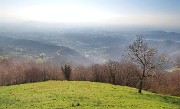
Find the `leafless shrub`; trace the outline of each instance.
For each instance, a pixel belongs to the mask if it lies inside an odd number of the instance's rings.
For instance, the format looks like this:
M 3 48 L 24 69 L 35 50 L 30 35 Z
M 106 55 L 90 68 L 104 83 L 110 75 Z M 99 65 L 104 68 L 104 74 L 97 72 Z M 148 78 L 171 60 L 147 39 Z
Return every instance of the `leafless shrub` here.
M 26 62 L 24 61 L 17 61 L 9 59 L 4 59 L 0 60 L 0 85 L 9 85 L 16 84 L 27 83 L 39 81 L 54 80 L 61 80 L 65 79 L 64 76 L 63 72 L 62 72 L 60 67 L 56 65 L 45 63 Z
M 137 66 L 136 65 L 126 61 L 121 62 L 113 61 L 109 61 L 103 64 L 95 64 L 91 66 L 87 67 L 80 66 L 73 70 L 72 76 L 72 80 L 81 80 L 86 81 L 84 80 L 99 82 L 111 83 L 112 84 L 125 85 L 133 87 L 136 87 L 138 82 L 138 78 L 140 74 L 138 73 L 140 72 Z
M 84 81 L 88 80 L 88 75 L 89 77 L 88 73 L 88 69 L 87 68 L 83 66 L 78 66 L 80 67 L 75 68 L 73 71 L 71 78 L 71 80 Z
M 116 79 L 117 77 L 117 84 L 129 86 L 133 87 L 137 87 L 137 85 L 139 81 L 139 79 L 140 71 L 136 65 L 128 61 L 124 61 L 120 63 L 119 66 L 119 74 L 118 72 Z
M 180 81 L 179 83 L 180 77 L 180 71 L 173 71 L 175 72 L 170 72 L 160 73 L 156 74 L 155 77 L 154 81 L 151 83 L 153 84 L 149 90 L 150 90 L 157 93 L 163 93 L 173 95 L 180 96 Z

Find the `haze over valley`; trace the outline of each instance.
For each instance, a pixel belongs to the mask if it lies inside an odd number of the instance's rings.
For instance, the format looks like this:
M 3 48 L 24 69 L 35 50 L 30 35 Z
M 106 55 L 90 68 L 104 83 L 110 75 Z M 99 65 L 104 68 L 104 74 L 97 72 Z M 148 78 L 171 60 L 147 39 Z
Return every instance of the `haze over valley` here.
M 33 0 L 29 1 L 21 0 L 13 1 L 15 0 L 0 0 L 0 39 L 1 57 L 13 57 L 15 58 L 24 57 L 37 60 L 37 59 L 49 61 L 60 64 L 65 63 L 88 65 L 95 63 L 103 63 L 109 60 L 115 60 L 117 61 L 122 59 L 127 45 L 131 43 L 135 39 L 137 35 L 142 35 L 148 43 L 157 48 L 161 52 L 159 53 L 165 52 L 173 57 L 180 54 L 180 25 L 179 21 L 180 15 L 179 0 L 174 0 L 170 1 L 166 0 L 149 1 L 129 0 L 97 0 L 51 0 Z
M 29 31 L 27 31 L 27 27 L 23 27 L 11 30 L 10 27 L 3 31 L 2 27 L 0 34 L 1 55 L 8 56 L 17 57 L 21 56 L 26 58 L 39 59 L 43 54 L 43 59 L 47 59 L 49 61 L 59 64 L 65 63 L 89 65 L 93 63 L 103 63 L 109 60 L 113 60 L 117 61 L 123 58 L 124 53 L 126 49 L 126 46 L 136 39 L 136 35 L 142 35 L 149 44 L 158 49 L 161 53 L 165 52 L 171 56 L 174 57 L 180 54 L 180 33 L 176 32 L 168 32 L 160 30 L 155 30 L 151 31 L 147 29 L 141 29 L 133 28 L 135 29 L 130 28 L 126 30 L 119 27 L 79 27 L 75 28 L 71 27 L 54 27 L 54 30 L 47 28 L 49 27 L 35 26 L 36 27 L 28 26 Z

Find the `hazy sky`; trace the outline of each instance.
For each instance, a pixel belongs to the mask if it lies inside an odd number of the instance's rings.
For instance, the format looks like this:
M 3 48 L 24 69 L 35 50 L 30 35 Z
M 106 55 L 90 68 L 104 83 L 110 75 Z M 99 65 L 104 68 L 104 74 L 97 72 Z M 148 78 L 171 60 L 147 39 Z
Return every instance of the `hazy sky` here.
M 0 22 L 20 22 L 33 21 L 40 22 L 67 23 L 90 24 L 107 24 L 128 25 L 140 25 L 159 26 L 163 26 L 180 27 L 180 0 L 0 0 Z

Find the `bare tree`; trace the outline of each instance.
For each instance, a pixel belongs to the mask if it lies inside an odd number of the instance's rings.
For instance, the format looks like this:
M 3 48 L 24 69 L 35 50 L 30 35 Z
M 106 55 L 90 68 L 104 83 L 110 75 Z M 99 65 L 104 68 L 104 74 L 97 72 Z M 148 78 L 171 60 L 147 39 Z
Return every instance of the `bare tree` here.
M 136 41 L 132 42 L 134 43 L 132 44 L 127 47 L 128 53 L 127 52 L 128 56 L 127 54 L 128 59 L 138 65 L 141 69 L 141 73 L 139 77 L 139 88 L 138 92 L 141 93 L 142 88 L 143 84 L 143 79 L 148 76 L 151 71 L 151 74 L 153 70 L 160 70 L 164 67 L 164 63 L 168 61 L 167 56 L 164 54 L 163 54 L 159 56 L 158 57 L 158 53 L 157 49 L 151 47 L 145 42 L 144 41 L 142 36 L 137 36 L 137 37 Z

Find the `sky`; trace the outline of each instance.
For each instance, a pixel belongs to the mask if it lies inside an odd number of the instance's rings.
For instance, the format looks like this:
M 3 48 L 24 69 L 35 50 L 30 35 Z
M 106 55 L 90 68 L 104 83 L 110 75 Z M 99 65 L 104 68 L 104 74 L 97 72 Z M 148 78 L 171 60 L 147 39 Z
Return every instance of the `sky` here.
M 10 23 L 23 22 L 34 22 L 57 23 L 81 24 L 95 24 L 128 25 L 138 25 L 157 26 L 176 27 L 180 27 L 180 0 L 0 0 L 0 22 L 6 23 L 6 22 Z

